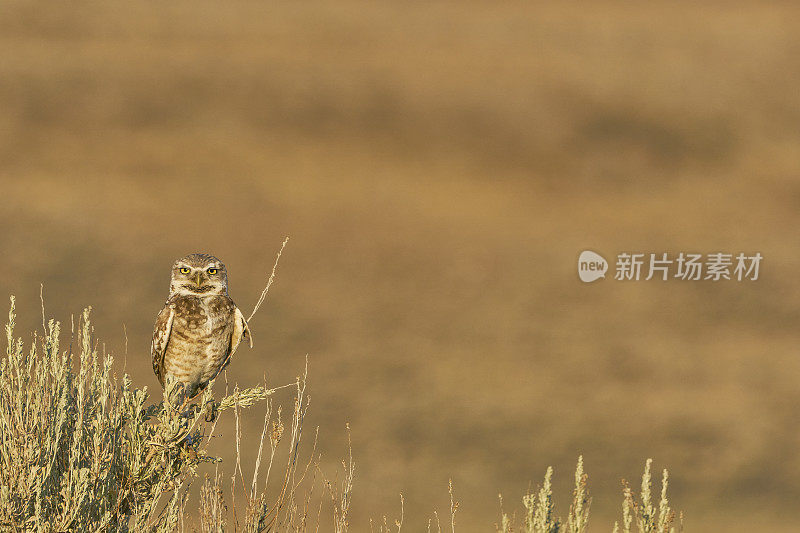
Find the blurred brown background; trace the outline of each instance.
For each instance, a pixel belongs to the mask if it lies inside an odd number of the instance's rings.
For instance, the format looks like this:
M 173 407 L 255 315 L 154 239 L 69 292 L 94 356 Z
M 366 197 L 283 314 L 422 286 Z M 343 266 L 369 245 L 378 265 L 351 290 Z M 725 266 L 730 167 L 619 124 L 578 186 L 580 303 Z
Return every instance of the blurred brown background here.
M 800 394 L 798 232 L 800 221 L 800 11 L 793 5 L 664 3 L 560 5 L 519 3 L 317 1 L 287 3 L 142 2 L 56 3 L 4 2 L 0 8 L 0 161 L 3 269 L 0 294 L 17 294 L 22 335 L 40 324 L 39 284 L 44 282 L 47 312 L 66 322 L 85 305 L 94 305 L 97 336 L 121 359 L 128 338 L 127 369 L 137 385 L 158 386 L 148 361 L 152 323 L 166 296 L 171 261 L 191 251 L 209 251 L 227 262 L 234 300 L 250 312 L 284 235 L 291 236 L 269 298 L 252 322 L 256 348 L 238 352 L 228 378 L 249 387 L 266 373 L 273 384 L 291 381 L 310 354 L 311 426 L 319 425 L 322 456 L 331 469 L 346 452 L 345 422 L 350 422 L 357 470 L 351 528 L 368 531 L 368 518 L 397 515 L 403 491 L 408 530 L 418 532 L 435 510 L 447 511 L 447 478 L 455 482 L 460 531 L 487 531 L 497 519 L 499 491 L 513 510 L 530 482 L 539 483 L 548 463 L 555 467 L 559 512 L 566 514 L 574 462 L 583 453 L 594 498 L 592 530 L 605 531 L 619 512 L 621 476 L 635 481 L 647 456 L 672 472 L 672 498 L 693 531 L 795 531 L 800 525 L 790 512 L 800 498 Z M 579 282 L 576 255 L 588 247 L 612 260 L 618 252 L 761 252 L 765 258 L 758 282 Z M 253 410 L 245 421 L 253 436 L 260 430 L 261 413 Z

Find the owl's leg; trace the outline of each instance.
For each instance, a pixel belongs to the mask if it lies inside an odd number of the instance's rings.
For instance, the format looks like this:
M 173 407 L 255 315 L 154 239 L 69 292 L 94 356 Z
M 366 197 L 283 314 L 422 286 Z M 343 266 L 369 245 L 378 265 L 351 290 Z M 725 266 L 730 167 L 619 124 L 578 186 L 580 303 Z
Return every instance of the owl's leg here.
M 170 408 L 176 410 L 179 414 L 179 418 L 188 419 L 194 414 L 193 409 L 194 406 L 190 405 L 192 397 L 193 388 L 185 383 L 180 381 L 170 381 L 165 388 L 164 403 L 169 404 Z
M 164 391 L 165 401 L 170 403 L 173 407 L 181 407 L 186 403 L 188 395 L 186 384 L 180 381 L 171 381 L 167 383 Z
M 202 401 L 202 394 L 209 383 L 201 383 L 193 386 L 186 386 L 181 397 L 181 409 L 183 409 L 182 416 L 186 418 L 192 417 L 197 413 L 206 409 L 206 405 L 201 405 Z M 210 405 L 205 415 L 205 422 L 212 422 L 216 419 L 217 413 L 217 406 L 213 399 L 208 402 Z M 196 400 L 201 400 L 197 403 L 190 403 Z

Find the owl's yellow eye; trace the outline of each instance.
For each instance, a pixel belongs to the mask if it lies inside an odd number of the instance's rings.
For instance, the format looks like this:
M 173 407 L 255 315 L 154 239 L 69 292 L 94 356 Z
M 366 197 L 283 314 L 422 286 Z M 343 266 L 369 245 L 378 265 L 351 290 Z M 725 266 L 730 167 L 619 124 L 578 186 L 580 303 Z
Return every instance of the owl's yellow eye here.
M 179 273 L 186 275 L 184 274 L 189 274 L 190 270 L 188 267 L 181 267 L 179 271 L 181 272 Z
M 217 274 L 218 270 L 217 268 L 212 268 L 214 267 L 207 269 L 207 273 L 211 275 L 213 275 Z

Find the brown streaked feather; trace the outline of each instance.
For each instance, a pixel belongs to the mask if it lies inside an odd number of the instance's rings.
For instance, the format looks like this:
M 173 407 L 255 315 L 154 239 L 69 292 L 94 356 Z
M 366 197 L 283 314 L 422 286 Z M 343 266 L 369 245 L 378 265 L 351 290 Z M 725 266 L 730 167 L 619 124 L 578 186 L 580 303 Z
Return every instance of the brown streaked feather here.
M 241 338 L 246 338 L 248 341 L 250 349 L 253 347 L 253 341 L 252 334 L 249 328 L 247 321 L 238 307 L 234 311 L 234 318 L 237 323 L 241 323 L 242 332 L 241 334 Z
M 237 306 L 234 310 L 234 317 L 233 315 L 234 324 L 229 345 L 229 350 L 227 355 L 217 374 L 226 368 L 242 339 L 245 338 L 248 340 L 250 348 L 254 347 L 251 333 L 247 322 L 239 308 Z
M 173 306 L 167 305 L 162 309 L 157 318 L 154 330 L 151 352 L 153 369 L 162 386 L 164 386 L 164 358 L 167 348 L 170 339 L 175 312 Z

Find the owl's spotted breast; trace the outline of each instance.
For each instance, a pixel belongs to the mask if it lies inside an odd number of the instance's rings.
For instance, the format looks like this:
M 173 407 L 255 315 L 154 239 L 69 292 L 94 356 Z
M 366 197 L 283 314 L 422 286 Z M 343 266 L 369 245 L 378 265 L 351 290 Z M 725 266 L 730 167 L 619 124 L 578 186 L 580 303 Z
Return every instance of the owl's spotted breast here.
M 171 339 L 166 350 L 164 360 L 164 373 L 165 379 L 170 376 L 186 385 L 191 396 L 204 387 L 220 370 L 230 351 L 233 326 L 233 312 L 236 306 L 228 296 L 218 296 L 207 298 L 192 296 L 176 296 L 168 305 L 174 306 L 175 316 L 172 327 Z

